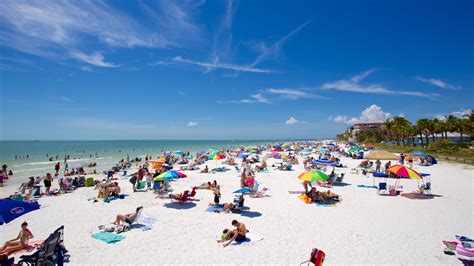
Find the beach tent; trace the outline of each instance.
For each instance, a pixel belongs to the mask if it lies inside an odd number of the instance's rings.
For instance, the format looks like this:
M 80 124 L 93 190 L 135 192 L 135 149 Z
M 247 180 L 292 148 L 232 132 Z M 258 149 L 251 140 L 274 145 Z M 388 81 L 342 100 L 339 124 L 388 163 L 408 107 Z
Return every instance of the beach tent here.
M 432 165 L 433 164 L 437 164 L 437 161 L 433 156 L 429 155 L 425 157 L 427 158 L 431 158 Z
M 365 159 L 374 160 L 398 160 L 399 158 L 399 156 L 384 150 L 376 150 L 371 152 L 365 156 Z
M 40 205 L 36 203 L 32 203 L 14 200 L 4 199 L 5 200 L 0 200 L 0 225 L 3 225 L 4 223 L 8 223 L 13 220 L 29 212 L 36 210 L 40 208 Z

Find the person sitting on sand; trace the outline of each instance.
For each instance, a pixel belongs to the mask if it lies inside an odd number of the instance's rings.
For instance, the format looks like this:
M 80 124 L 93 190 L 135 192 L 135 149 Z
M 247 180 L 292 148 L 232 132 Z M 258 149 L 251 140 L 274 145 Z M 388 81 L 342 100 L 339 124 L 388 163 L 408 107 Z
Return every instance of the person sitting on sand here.
M 224 243 L 223 246 L 226 247 L 232 243 L 233 241 L 240 242 L 246 240 L 246 233 L 248 232 L 244 224 L 236 220 L 232 220 L 232 225 L 237 228 L 233 230 L 228 230 L 226 234 L 221 239 L 216 242 L 220 243 Z M 227 244 L 223 242 L 228 241 Z
M 267 169 L 267 165 L 266 160 L 263 160 L 260 166 L 256 165 L 255 167 L 255 171 L 257 172 L 262 171 Z
M 155 197 L 155 198 L 166 199 L 174 199 L 179 200 L 183 198 L 183 193 L 175 194 L 171 194 L 171 193 L 167 195 L 160 195 Z
M 209 173 L 209 169 L 207 165 L 205 167 L 200 173 Z
M 216 188 L 212 189 L 213 190 L 214 198 L 213 204 L 212 202 L 211 205 L 215 205 L 219 204 L 221 195 L 220 190 L 220 186 L 218 185 L 217 184 Z
M 11 251 L 14 251 L 26 248 L 28 244 L 28 240 L 34 237 L 30 230 L 28 228 L 28 223 L 24 221 L 21 225 L 21 230 L 16 238 L 10 240 L 5 242 L 5 243 L 0 250 L 0 253 L 4 253 L 7 249 Z
M 33 188 L 34 184 L 35 181 L 33 176 L 29 177 L 29 178 L 28 182 L 26 182 L 22 183 L 18 189 L 19 191 L 23 191 L 23 192 L 27 189 Z
M 115 221 L 111 224 L 119 225 L 124 222 L 125 222 L 130 224 L 137 219 L 140 212 L 143 208 L 142 206 L 138 207 L 137 206 L 135 213 L 130 213 L 125 215 L 119 214 L 117 215 Z

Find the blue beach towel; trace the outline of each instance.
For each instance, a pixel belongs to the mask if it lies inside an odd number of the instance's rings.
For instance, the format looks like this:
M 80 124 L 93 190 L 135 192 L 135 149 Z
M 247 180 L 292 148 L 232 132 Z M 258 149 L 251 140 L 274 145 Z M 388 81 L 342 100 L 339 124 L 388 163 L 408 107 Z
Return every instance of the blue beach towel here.
M 220 205 L 209 206 L 206 210 L 206 212 L 214 212 L 219 211 L 219 212 L 224 210 L 224 204 L 218 204 Z
M 358 187 L 363 188 L 379 188 L 377 186 L 373 186 L 363 185 L 358 185 Z
M 124 239 L 125 237 L 121 235 L 113 234 L 115 233 L 105 232 L 97 232 L 99 233 L 92 234 L 91 237 L 104 242 L 108 244 L 115 243 L 120 241 Z

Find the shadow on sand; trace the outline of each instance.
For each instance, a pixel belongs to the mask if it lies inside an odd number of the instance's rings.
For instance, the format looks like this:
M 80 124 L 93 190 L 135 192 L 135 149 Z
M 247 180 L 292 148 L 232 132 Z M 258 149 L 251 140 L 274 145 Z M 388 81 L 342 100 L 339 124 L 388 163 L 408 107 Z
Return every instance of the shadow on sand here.
M 181 203 L 175 202 L 168 202 L 170 203 L 165 203 L 163 206 L 167 208 L 178 209 L 178 210 L 187 209 L 192 209 L 190 208 L 196 207 L 196 203 L 192 202 L 188 202 L 180 204 Z

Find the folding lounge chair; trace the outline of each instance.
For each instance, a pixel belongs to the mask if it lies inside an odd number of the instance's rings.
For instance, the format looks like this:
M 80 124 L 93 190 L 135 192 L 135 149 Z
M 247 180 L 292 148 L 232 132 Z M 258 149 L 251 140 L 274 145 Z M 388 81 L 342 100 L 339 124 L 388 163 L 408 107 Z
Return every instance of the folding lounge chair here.
M 388 192 L 387 187 L 387 183 L 383 182 L 381 183 L 379 183 L 378 191 L 379 195 L 381 191 L 383 191 Z
M 62 226 L 54 232 L 39 246 L 37 251 L 31 255 L 24 255 L 20 257 L 19 264 L 25 263 L 29 265 L 63 265 L 64 258 L 64 254 L 68 252 L 65 249 L 62 245 L 63 244 L 64 226 Z
M 335 181 L 338 182 L 343 182 L 344 178 L 344 175 L 346 174 L 342 173 L 341 174 L 341 175 L 337 177 Z
M 195 197 L 196 193 L 196 189 L 194 186 L 189 196 L 191 198 Z
M 300 263 L 300 265 L 307 263 L 307 265 L 311 265 L 309 264 L 311 263 L 316 266 L 322 266 L 325 259 L 325 252 L 316 248 L 314 248 L 311 253 L 310 258 L 308 261 L 303 261 L 305 262 Z
M 179 204 L 183 204 L 187 202 L 189 199 L 189 192 L 187 189 L 180 198 L 175 198 L 175 200 L 177 200 Z
M 86 187 L 90 187 L 94 186 L 94 179 L 91 177 L 90 177 L 86 179 L 85 185 Z
M 134 223 L 140 218 L 143 208 L 139 208 L 141 209 L 138 212 L 138 213 L 134 219 L 130 220 L 128 220 L 124 221 L 124 225 L 120 228 L 117 231 L 117 233 L 122 233 L 128 231 L 132 225 Z

